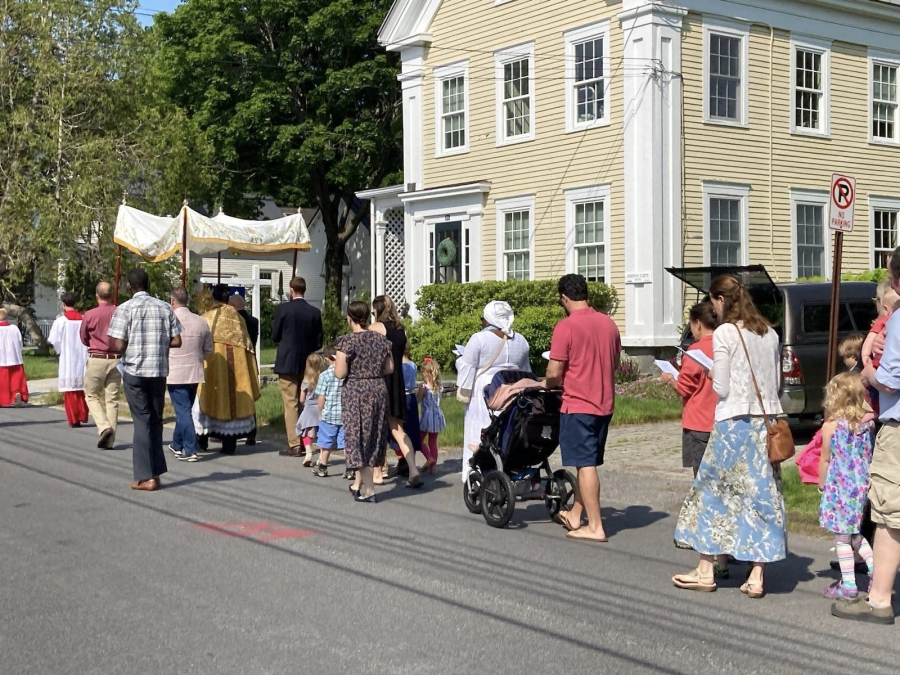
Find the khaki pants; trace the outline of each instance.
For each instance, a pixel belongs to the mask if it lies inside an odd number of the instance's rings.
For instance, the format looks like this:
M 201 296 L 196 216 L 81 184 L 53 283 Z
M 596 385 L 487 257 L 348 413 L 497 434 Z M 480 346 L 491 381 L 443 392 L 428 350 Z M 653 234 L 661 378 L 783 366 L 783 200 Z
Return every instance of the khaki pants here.
M 88 358 L 84 376 L 84 392 L 88 409 L 95 422 L 99 435 L 109 429 L 115 434 L 117 426 L 118 406 L 118 397 L 122 378 L 117 368 L 118 360 L 110 359 Z
M 283 401 L 285 424 L 289 448 L 299 448 L 302 444 L 296 430 L 296 426 L 299 419 L 300 411 L 299 389 L 302 379 L 300 375 L 285 375 L 279 375 L 278 382 Z

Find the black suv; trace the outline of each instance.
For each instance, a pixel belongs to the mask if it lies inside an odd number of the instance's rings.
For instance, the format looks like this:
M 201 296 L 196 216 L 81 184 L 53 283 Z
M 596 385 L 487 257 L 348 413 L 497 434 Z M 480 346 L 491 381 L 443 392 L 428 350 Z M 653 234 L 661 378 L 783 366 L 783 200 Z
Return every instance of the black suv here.
M 741 279 L 761 312 L 778 333 L 782 348 L 782 380 L 781 401 L 785 414 L 797 417 L 813 417 L 821 414 L 823 395 L 826 380 L 831 284 L 827 282 L 797 283 L 775 283 L 762 265 L 733 267 L 670 268 L 666 270 L 697 291 L 697 301 L 705 297 L 712 282 L 717 276 L 730 275 Z M 838 341 L 853 333 L 867 333 L 876 317 L 874 300 L 877 284 L 873 282 L 842 282 L 840 290 L 841 309 L 838 321 Z M 688 325 L 682 336 L 682 348 L 686 349 L 693 341 Z M 838 369 L 843 370 L 843 364 L 838 358 Z

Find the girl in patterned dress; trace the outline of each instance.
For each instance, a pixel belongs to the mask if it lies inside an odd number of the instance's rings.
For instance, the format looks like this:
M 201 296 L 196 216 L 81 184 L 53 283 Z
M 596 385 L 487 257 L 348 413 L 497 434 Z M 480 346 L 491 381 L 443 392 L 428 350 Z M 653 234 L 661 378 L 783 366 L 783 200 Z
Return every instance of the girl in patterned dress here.
M 854 550 L 866 563 L 870 580 L 873 573 L 873 551 L 859 531 L 866 503 L 869 483 L 869 467 L 873 452 L 870 415 L 865 399 L 865 391 L 858 374 L 846 372 L 835 376 L 826 387 L 824 406 L 826 420 L 822 428 L 822 448 L 819 470 L 819 489 L 822 494 L 820 506 L 820 525 L 835 536 L 837 553 L 842 578 L 826 589 L 824 597 L 835 600 L 857 600 L 858 594 L 854 565 Z
M 314 353 L 309 355 L 306 362 L 304 375 L 301 385 L 301 399 L 305 402 L 296 426 L 296 431 L 302 443 L 305 456 L 303 463 L 303 467 L 312 467 L 313 461 L 314 445 L 316 441 L 319 422 L 319 413 L 318 398 L 316 390 L 320 375 L 329 367 L 321 353 Z
M 420 390 L 421 409 L 420 424 L 423 451 L 428 458 L 421 472 L 435 474 L 438 457 L 438 451 L 437 438 L 446 426 L 446 421 L 440 406 L 442 388 L 440 368 L 437 362 L 430 358 L 426 358 L 422 367 L 422 374 L 424 385 Z

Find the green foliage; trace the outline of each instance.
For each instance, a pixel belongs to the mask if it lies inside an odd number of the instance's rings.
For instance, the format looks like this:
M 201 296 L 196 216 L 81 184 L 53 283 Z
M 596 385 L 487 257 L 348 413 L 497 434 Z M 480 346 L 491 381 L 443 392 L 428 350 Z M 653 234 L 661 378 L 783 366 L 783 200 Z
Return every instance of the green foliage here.
M 451 353 L 456 344 L 465 344 L 473 333 L 481 328 L 481 322 L 477 315 L 461 315 L 449 318 L 442 324 L 438 324 L 431 319 L 424 318 L 410 325 L 407 329 L 411 359 L 415 362 L 421 364 L 426 356 L 436 360 L 444 371 L 449 373 L 455 371 L 455 356 Z
M 334 343 L 338 337 L 350 331 L 346 320 L 346 315 L 341 309 L 339 304 L 334 297 L 332 297 L 331 291 L 326 291 L 326 297 L 322 313 L 324 342 L 326 346 Z
M 843 281 L 854 281 L 879 282 L 886 281 L 888 277 L 886 269 L 876 269 L 855 273 L 844 273 L 841 277 Z
M 470 314 L 480 316 L 485 305 L 492 300 L 506 300 L 517 314 L 529 308 L 558 308 L 557 282 L 553 280 L 534 281 L 494 281 L 459 284 L 434 284 L 420 288 L 416 306 L 420 314 L 441 324 L 449 317 Z M 617 295 L 614 287 L 592 281 L 589 285 L 589 302 L 595 309 L 608 313 L 614 310 L 617 304 Z
M 556 325 L 565 315 L 564 310 L 558 306 L 549 307 L 527 307 L 517 312 L 514 327 L 516 331 L 525 337 L 529 344 L 530 350 L 530 363 L 533 371 L 541 375 L 545 374 L 547 361 L 543 359 L 542 354 L 550 349 L 553 330 Z
M 274 322 L 274 318 L 275 310 L 278 304 L 269 297 L 262 297 L 260 311 L 260 342 L 262 348 L 272 347 L 274 344 L 271 337 L 271 333 Z

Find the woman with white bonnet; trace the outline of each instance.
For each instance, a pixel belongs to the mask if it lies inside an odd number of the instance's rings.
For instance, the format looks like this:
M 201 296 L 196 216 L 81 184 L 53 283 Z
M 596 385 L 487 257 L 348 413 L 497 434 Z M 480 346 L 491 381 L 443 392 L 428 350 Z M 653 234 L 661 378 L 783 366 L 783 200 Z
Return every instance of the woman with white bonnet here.
M 457 361 L 458 385 L 463 391 L 471 391 L 470 400 L 466 406 L 462 466 L 462 481 L 466 480 L 471 456 L 480 443 L 482 430 L 490 424 L 490 417 L 483 395 L 484 387 L 488 385 L 496 373 L 503 370 L 522 370 L 531 372 L 529 361 L 529 344 L 523 336 L 515 333 L 513 329 L 514 314 L 510 305 L 504 301 L 492 301 L 485 306 L 482 319 L 482 330 L 471 336 L 461 356 Z

